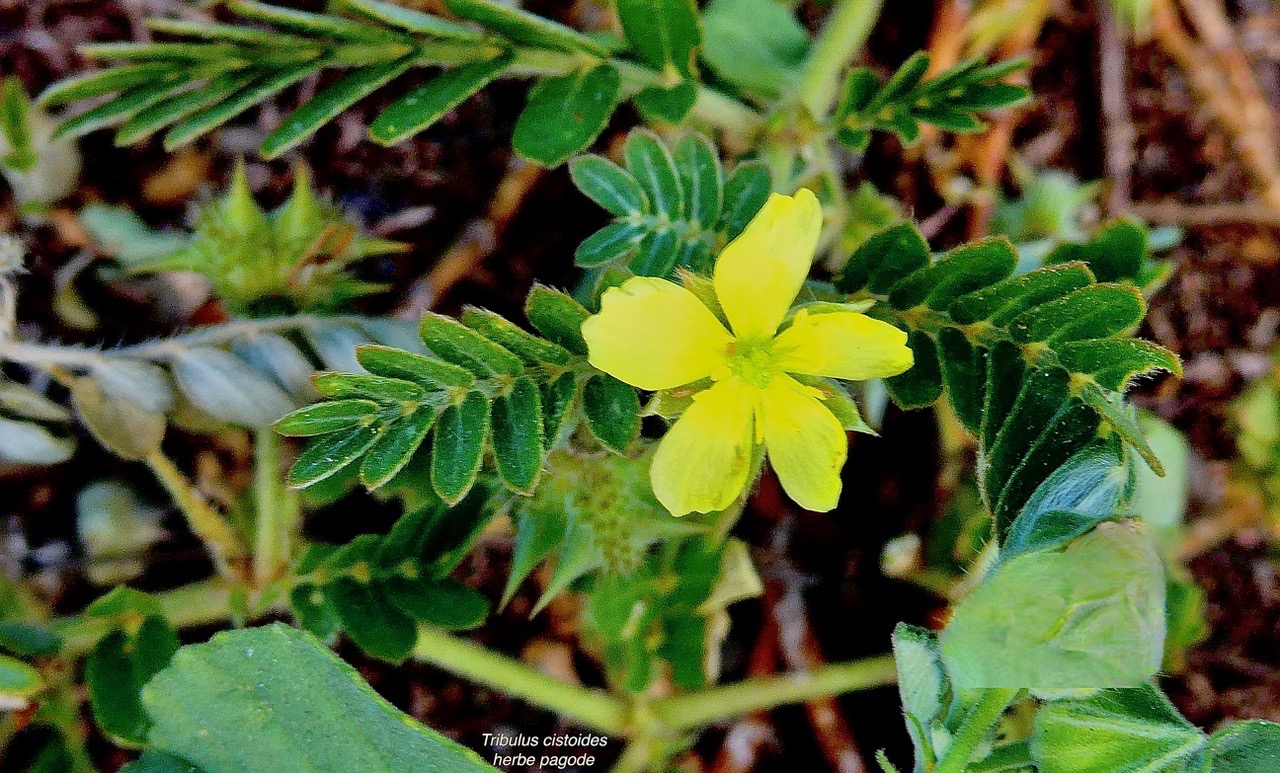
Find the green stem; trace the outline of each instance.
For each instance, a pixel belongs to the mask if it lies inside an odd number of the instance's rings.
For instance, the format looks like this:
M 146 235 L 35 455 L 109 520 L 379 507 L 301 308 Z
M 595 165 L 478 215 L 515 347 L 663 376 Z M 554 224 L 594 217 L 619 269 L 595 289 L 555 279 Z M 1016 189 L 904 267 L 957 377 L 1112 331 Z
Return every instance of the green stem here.
M 242 577 L 246 552 L 242 539 L 226 518 L 211 506 L 177 467 L 162 451 L 157 450 L 146 458 L 145 462 L 172 498 L 195 535 L 201 539 L 208 548 L 220 574 L 229 581 L 236 581 Z
M 658 700 L 652 706 L 652 712 L 660 722 L 673 729 L 690 729 L 715 722 L 783 705 L 828 697 L 842 693 L 890 685 L 896 683 L 896 669 L 891 654 L 843 663 L 830 664 L 811 671 L 748 679 L 740 682 Z
M 298 524 L 299 506 L 297 493 L 285 487 L 281 466 L 282 440 L 270 427 L 255 429 L 255 473 L 254 492 L 256 524 L 253 557 L 253 575 L 256 586 L 261 588 L 276 578 L 288 560 L 291 540 Z
M 481 646 L 435 629 L 423 628 L 413 655 L 415 659 L 435 665 L 454 674 L 555 712 L 584 726 L 609 735 L 620 736 L 629 734 L 629 707 L 624 701 L 603 691 L 570 684 L 546 675 L 516 660 L 488 650 Z
M 229 584 L 219 580 L 207 580 L 168 591 L 152 594 L 158 599 L 165 616 L 175 628 L 190 627 L 213 624 L 227 620 L 231 612 L 231 594 Z M 50 623 L 51 630 L 63 638 L 64 642 L 61 652 L 70 657 L 87 653 L 99 639 L 110 631 L 114 623 L 109 619 L 79 616 L 57 619 Z
M 862 50 L 881 11 L 883 0 L 839 0 L 830 13 L 812 48 L 801 77 L 798 92 L 800 102 L 815 119 L 825 118 L 834 105 L 843 71 L 856 54 Z
M 972 706 L 955 735 L 944 757 L 934 769 L 932 773 L 962 773 L 966 771 L 975 751 L 985 737 L 1020 691 L 1015 688 L 993 688 L 985 690 L 977 703 Z

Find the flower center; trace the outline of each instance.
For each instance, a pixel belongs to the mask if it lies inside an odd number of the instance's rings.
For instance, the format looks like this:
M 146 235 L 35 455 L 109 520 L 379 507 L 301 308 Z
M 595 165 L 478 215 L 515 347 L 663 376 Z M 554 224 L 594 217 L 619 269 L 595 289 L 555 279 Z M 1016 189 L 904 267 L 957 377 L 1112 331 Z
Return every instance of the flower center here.
M 739 377 L 748 384 L 763 389 L 782 371 L 777 367 L 773 349 L 774 339 L 770 338 L 742 339 L 735 340 L 730 346 L 728 367 L 731 374 Z

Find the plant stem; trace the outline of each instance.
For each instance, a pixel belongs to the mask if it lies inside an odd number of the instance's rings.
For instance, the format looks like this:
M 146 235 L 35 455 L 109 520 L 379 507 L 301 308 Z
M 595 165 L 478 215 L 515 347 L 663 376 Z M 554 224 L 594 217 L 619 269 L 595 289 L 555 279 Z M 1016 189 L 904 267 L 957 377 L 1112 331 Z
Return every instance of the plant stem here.
M 208 547 L 219 573 L 228 580 L 234 582 L 241 579 L 246 553 L 241 537 L 225 517 L 211 506 L 169 458 L 158 450 L 146 457 L 145 462 L 172 498 L 192 530 Z
M 289 557 L 290 543 L 298 523 L 299 506 L 297 492 L 285 488 L 281 467 L 281 455 L 282 441 L 270 427 L 255 429 L 255 474 L 254 489 L 255 511 L 255 537 L 253 549 L 253 576 L 256 587 L 261 588 L 276 578 Z
M 175 628 L 190 627 L 226 621 L 231 611 L 230 585 L 220 580 L 208 580 L 153 594 L 158 599 L 165 616 Z M 73 656 L 87 653 L 101 637 L 108 633 L 113 623 L 109 619 L 80 616 L 52 620 L 49 628 L 63 638 L 62 654 Z
M 783 705 L 855 691 L 894 684 L 896 680 L 896 669 L 891 655 L 883 655 L 850 662 L 830 664 L 812 671 L 748 679 L 740 682 L 658 700 L 652 706 L 653 713 L 663 724 L 675 729 L 690 729 L 710 723 Z
M 982 696 L 965 717 L 944 757 L 934 769 L 932 773 L 963 773 L 967 768 L 975 751 L 988 732 L 1001 716 L 1020 691 L 1015 688 L 992 688 L 984 691 Z
M 835 102 L 843 69 L 864 46 L 883 4 L 883 0 L 838 0 L 814 43 L 800 79 L 798 94 L 800 102 L 816 120 L 825 118 Z
M 484 647 L 435 629 L 423 628 L 413 654 L 415 659 L 435 665 L 449 672 L 558 713 L 584 726 L 609 735 L 621 736 L 629 734 L 629 707 L 624 701 L 601 690 L 577 686 L 550 677 L 514 659 L 488 650 Z

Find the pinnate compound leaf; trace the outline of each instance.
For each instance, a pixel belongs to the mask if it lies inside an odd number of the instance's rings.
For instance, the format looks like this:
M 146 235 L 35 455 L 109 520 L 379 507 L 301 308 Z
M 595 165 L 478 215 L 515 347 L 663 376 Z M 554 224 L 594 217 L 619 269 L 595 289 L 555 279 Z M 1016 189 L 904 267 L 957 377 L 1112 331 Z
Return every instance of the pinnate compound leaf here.
M 265 627 L 220 633 L 207 643 L 184 647 L 174 658 L 172 664 L 145 686 L 143 702 L 155 724 L 149 736 L 153 748 L 188 761 L 207 773 L 265 769 L 287 770 L 300 768 L 337 773 L 386 773 L 409 770 L 479 773 L 495 771 L 475 753 L 412 721 L 375 693 L 355 671 L 306 634 L 278 623 Z M 224 743 L 210 743 L 209 738 L 226 739 Z

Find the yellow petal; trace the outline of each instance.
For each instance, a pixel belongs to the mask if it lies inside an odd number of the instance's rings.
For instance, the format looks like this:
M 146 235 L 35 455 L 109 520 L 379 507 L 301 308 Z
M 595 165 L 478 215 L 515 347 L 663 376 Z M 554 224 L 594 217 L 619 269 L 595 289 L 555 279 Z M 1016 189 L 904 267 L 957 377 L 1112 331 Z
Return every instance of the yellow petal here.
M 811 190 L 802 189 L 793 197 L 773 193 L 739 237 L 725 247 L 715 265 L 714 284 L 719 301 L 737 337 L 772 336 L 793 302 L 810 270 L 822 223 L 821 207 Z
M 859 313 L 843 312 L 812 314 L 800 311 L 792 324 L 776 338 L 774 349 L 777 364 L 783 371 L 853 380 L 889 377 L 907 371 L 913 364 L 913 352 L 906 346 L 907 334 L 892 325 Z
M 636 277 L 603 293 L 600 312 L 583 322 L 582 333 L 589 347 L 589 363 L 629 384 L 648 390 L 673 388 L 706 377 L 725 364 L 732 337 L 720 322 L 692 293 L 676 284 L 658 278 Z
M 753 448 L 753 412 L 757 391 L 747 386 L 738 377 L 730 377 L 695 395 L 694 402 L 663 437 L 649 470 L 654 491 L 659 501 L 674 515 L 719 510 L 729 506 L 742 492 L 747 483 Z
M 785 491 L 796 503 L 809 510 L 828 511 L 836 507 L 841 489 L 840 471 L 847 457 L 847 437 L 838 420 L 814 395 L 814 391 L 803 386 L 788 376 L 783 375 L 774 378 L 760 397 L 760 414 L 768 457 Z

